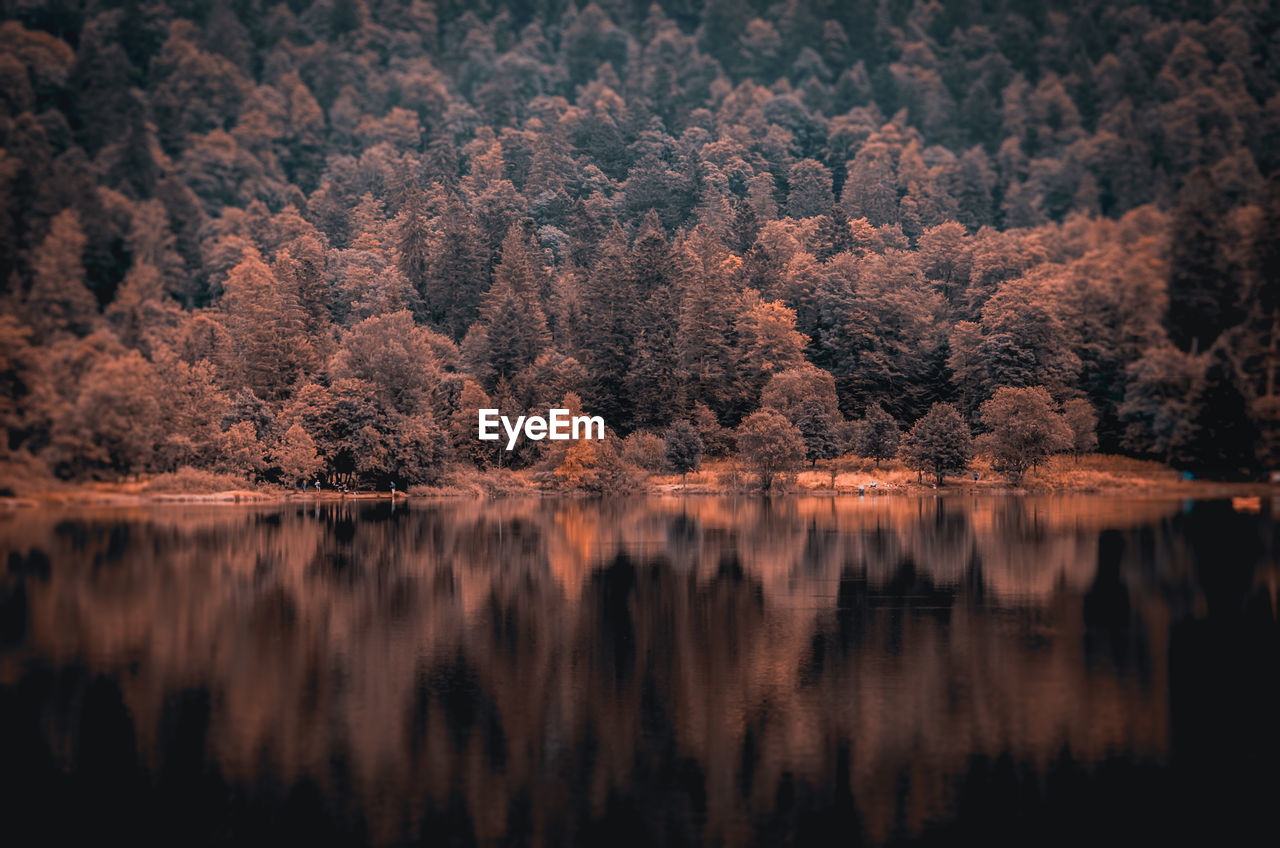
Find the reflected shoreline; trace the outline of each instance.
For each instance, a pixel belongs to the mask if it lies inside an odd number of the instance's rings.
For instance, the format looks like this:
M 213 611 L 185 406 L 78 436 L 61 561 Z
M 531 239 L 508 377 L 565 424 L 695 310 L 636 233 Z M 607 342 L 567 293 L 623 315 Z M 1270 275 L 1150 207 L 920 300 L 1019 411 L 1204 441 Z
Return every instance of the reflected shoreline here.
M 1257 678 L 1276 656 L 1274 519 L 1233 510 L 1230 503 L 1066 497 L 951 497 L 933 498 L 638 498 L 610 501 L 366 504 L 46 510 L 0 519 L 7 562 L 0 593 L 0 688 L 6 740 L 17 753 L 4 776 L 33 775 L 19 796 L 86 806 L 101 791 L 161 833 L 208 839 L 201 824 L 183 825 L 173 810 L 237 840 L 263 838 L 304 814 L 355 843 L 411 844 L 444 834 L 483 844 L 596 844 L 605 838 L 644 843 L 764 844 L 824 822 L 873 845 L 987 832 L 1000 819 L 973 815 L 1002 797 L 1022 813 L 1022 836 L 1071 823 L 1053 810 L 1067 798 L 1092 799 L 1113 780 L 1121 794 L 1212 790 L 1186 764 L 1280 748 L 1263 717 L 1278 703 Z M 1135 800 L 1133 827 L 1148 812 Z

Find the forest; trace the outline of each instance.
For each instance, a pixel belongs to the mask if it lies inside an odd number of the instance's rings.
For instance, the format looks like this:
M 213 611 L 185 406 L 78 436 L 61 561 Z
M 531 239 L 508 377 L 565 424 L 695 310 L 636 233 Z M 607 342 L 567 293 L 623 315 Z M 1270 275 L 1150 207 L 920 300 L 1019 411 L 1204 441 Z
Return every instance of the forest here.
M 535 441 L 509 454 L 475 438 L 478 408 L 518 415 L 560 407 L 599 416 L 640 455 L 662 438 L 671 468 L 794 427 L 808 457 L 900 455 L 940 475 L 972 450 L 990 452 L 1014 478 L 1026 472 L 1027 452 L 1001 456 L 1001 433 L 1032 417 L 1045 450 L 1093 450 L 1150 458 L 1204 475 L 1251 478 L 1280 465 L 1280 405 L 1275 388 L 1280 303 L 1280 7 L 1270 2 L 695 0 L 636 2 L 356 0 L 3 0 L 0 4 L 0 405 L 4 463 L 24 474 L 79 481 L 200 468 L 290 484 L 313 475 L 370 486 L 432 482 L 449 466 L 548 468 L 599 461 Z M 955 462 L 921 454 L 923 443 L 963 432 Z

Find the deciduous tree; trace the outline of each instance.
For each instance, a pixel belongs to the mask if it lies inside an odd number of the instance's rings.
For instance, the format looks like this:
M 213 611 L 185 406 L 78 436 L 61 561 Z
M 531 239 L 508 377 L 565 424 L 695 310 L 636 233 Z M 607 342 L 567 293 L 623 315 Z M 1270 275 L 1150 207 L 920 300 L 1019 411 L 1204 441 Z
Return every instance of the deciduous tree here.
M 300 480 L 308 480 L 322 468 L 322 461 L 310 436 L 300 424 L 295 423 L 289 427 L 271 453 L 271 461 L 279 467 L 282 479 L 295 485 Z
M 805 444 L 803 436 L 799 429 L 778 412 L 766 409 L 754 413 L 747 417 L 737 429 L 736 434 L 738 454 L 745 464 L 755 472 L 761 489 L 771 491 L 782 476 L 795 469 L 805 458 Z
M 793 422 L 802 435 L 805 447 L 805 456 L 813 466 L 820 460 L 831 459 L 842 455 L 845 446 L 842 442 L 843 422 L 837 415 L 833 415 L 819 399 L 808 399 L 802 403 Z
M 881 461 L 895 456 L 898 452 L 901 436 L 897 421 L 878 403 L 873 403 L 868 407 L 862 420 L 857 423 L 854 438 L 854 449 L 859 455 L 872 458 L 878 468 Z
M 678 420 L 668 427 L 664 435 L 666 462 L 673 470 L 684 475 L 700 466 L 705 447 L 696 427 L 688 421 Z
M 986 431 L 977 438 L 978 449 L 990 456 L 994 470 L 1006 475 L 1015 483 L 1020 482 L 1027 472 L 1053 454 L 1071 449 L 1074 440 L 1071 428 L 1061 414 L 1057 412 L 1051 396 L 1042 386 L 1020 388 L 1002 387 L 981 406 L 980 419 Z
M 1072 434 L 1071 449 L 1077 461 L 1082 454 L 1095 450 L 1098 444 L 1097 433 L 1098 418 L 1093 406 L 1089 401 L 1081 398 L 1074 398 L 1062 403 L 1062 415 Z
M 946 473 L 956 473 L 965 469 L 973 455 L 972 437 L 969 429 L 955 408 L 951 404 L 939 402 L 934 404 L 926 415 L 922 417 L 902 439 L 900 450 L 901 459 L 910 467 L 934 474 L 936 485 L 942 485 Z

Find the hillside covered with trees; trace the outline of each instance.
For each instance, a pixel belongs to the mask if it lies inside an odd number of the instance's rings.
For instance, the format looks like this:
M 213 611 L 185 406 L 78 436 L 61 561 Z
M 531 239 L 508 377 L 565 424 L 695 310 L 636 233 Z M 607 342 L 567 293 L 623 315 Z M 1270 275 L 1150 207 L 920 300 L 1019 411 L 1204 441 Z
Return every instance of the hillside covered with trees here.
M 1027 455 L 1003 456 L 999 429 L 1043 408 L 1046 447 L 1081 451 L 1099 447 L 1216 475 L 1254 475 L 1280 461 L 1275 375 L 1280 313 L 1280 8 L 1264 0 L 1213 3 L 668 0 L 659 3 L 378 0 L 3 1 L 0 37 L 0 409 L 8 462 L 70 479 L 198 467 L 287 482 L 318 473 L 371 484 L 429 482 L 449 463 L 546 465 L 552 448 L 531 442 L 509 455 L 475 439 L 476 409 L 493 406 L 513 415 L 563 405 L 602 415 L 616 434 L 668 434 L 670 468 L 729 446 L 728 428 L 768 433 L 777 415 L 795 425 L 810 459 L 861 447 L 868 457 L 920 449 L 914 422 L 971 428 L 975 446 L 1020 477 Z

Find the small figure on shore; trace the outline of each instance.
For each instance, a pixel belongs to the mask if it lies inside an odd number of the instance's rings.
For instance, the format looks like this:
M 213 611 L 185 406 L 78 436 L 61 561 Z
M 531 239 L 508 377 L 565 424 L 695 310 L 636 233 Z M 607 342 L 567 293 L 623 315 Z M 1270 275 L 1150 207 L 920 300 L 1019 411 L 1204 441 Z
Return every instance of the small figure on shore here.
M 317 492 L 319 492 L 322 488 L 320 479 L 316 478 L 314 485 Z
M 390 484 L 390 490 L 392 499 L 394 500 L 396 492 L 396 486 L 393 480 Z
M 302 491 L 304 496 L 307 490 L 308 483 L 309 482 L 304 479 L 302 485 Z
M 860 484 L 858 488 L 858 492 L 860 497 L 864 497 L 864 485 Z
M 975 484 L 979 479 L 979 472 L 975 471 L 973 473 L 973 477 Z

